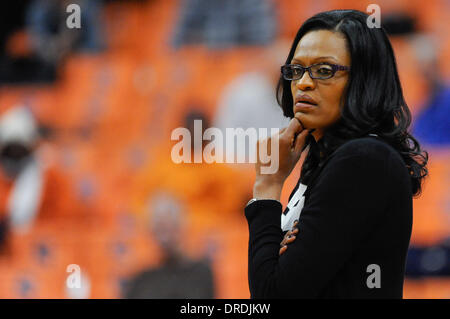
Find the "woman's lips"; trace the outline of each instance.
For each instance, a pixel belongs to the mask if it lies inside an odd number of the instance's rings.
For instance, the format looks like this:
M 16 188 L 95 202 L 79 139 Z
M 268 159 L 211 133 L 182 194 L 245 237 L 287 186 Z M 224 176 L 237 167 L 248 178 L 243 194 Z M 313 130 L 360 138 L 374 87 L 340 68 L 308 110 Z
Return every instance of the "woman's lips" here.
M 301 102 L 298 102 L 295 104 L 294 113 L 298 112 L 311 110 L 317 107 L 317 105 L 310 104 Z

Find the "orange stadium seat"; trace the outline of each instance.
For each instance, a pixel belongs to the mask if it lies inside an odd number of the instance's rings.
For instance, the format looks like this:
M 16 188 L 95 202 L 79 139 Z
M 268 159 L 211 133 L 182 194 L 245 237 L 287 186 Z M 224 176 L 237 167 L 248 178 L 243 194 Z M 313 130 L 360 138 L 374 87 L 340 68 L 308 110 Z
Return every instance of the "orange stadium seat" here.
M 152 194 L 158 191 L 167 191 L 178 196 L 186 203 L 190 218 L 194 224 L 198 223 L 206 227 L 210 227 L 230 215 L 234 215 L 241 211 L 247 196 L 243 186 L 248 184 L 244 181 L 239 182 L 239 174 L 225 164 L 189 163 L 174 164 L 171 160 L 170 147 L 162 145 L 155 157 L 137 176 L 136 180 L 133 184 L 133 210 L 141 214 L 145 213 L 145 204 Z
M 66 62 L 63 67 L 61 80 L 58 84 L 57 98 L 57 102 L 54 106 L 51 119 L 53 125 L 66 129 L 76 129 L 83 125 L 89 112 L 97 101 L 91 100 L 96 97 L 96 93 L 107 84 L 109 79 L 102 72 L 103 60 L 103 56 L 79 55 L 72 55 Z
M 450 295 L 450 279 L 447 277 L 431 277 L 433 278 L 415 279 L 409 279 L 405 280 L 404 287 L 404 299 L 448 299 Z
M 247 265 L 248 251 L 248 233 L 246 221 L 243 217 L 231 218 L 229 222 L 223 224 L 218 232 L 220 240 L 217 243 L 218 247 L 215 251 L 214 260 L 214 268 L 216 277 L 218 298 L 249 298 L 247 273 L 248 269 Z

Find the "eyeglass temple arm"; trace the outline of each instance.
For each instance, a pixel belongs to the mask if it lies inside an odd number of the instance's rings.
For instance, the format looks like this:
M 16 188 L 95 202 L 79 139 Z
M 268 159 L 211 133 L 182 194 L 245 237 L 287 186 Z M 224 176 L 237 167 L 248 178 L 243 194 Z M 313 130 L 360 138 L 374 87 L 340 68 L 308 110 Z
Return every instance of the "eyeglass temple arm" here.
M 349 70 L 350 68 L 351 67 L 339 65 L 335 65 L 336 70 Z

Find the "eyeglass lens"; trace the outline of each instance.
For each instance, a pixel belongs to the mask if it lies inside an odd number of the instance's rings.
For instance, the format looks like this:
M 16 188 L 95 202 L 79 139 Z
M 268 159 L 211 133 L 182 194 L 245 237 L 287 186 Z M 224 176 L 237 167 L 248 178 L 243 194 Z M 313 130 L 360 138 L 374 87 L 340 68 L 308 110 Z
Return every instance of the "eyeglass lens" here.
M 317 79 L 325 79 L 330 78 L 334 75 L 334 71 L 331 65 L 323 64 L 317 64 L 319 65 L 314 65 L 310 67 L 310 77 Z M 299 66 L 286 65 L 284 68 L 283 73 L 287 80 L 296 80 L 302 78 L 306 68 L 302 68 Z

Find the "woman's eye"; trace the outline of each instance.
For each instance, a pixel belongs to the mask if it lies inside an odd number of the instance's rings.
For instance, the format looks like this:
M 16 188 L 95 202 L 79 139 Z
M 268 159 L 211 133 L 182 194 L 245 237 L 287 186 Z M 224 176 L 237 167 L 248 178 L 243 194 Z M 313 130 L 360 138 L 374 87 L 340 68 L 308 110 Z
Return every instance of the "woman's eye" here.
M 327 75 L 331 74 L 332 70 L 330 68 L 322 67 L 318 69 L 318 73 L 322 75 Z

